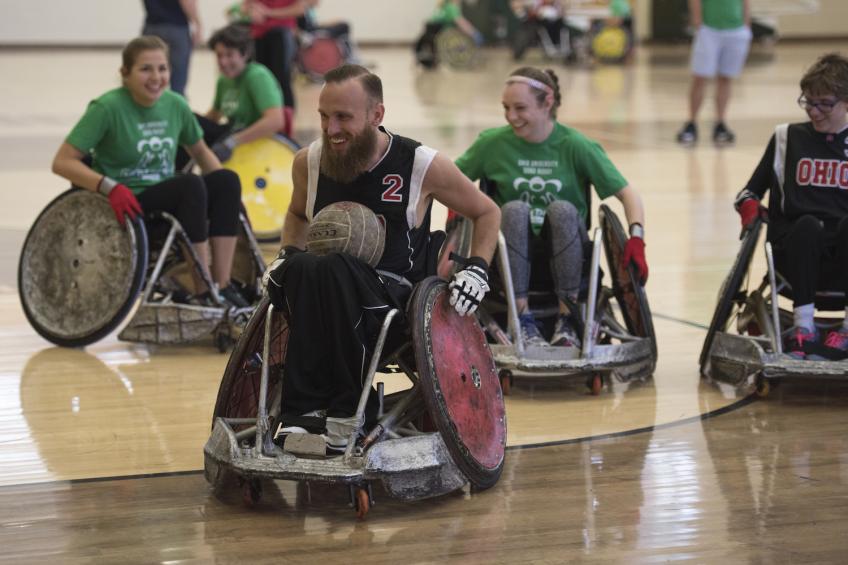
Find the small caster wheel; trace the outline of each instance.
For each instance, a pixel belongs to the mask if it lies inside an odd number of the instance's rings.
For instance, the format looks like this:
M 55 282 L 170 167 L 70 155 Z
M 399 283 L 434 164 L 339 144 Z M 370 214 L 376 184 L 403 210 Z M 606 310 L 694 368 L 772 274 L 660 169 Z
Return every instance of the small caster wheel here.
M 364 519 L 373 504 L 370 484 L 351 486 L 350 489 L 351 504 L 356 512 L 357 518 L 360 519 Z
M 603 377 L 599 374 L 595 374 L 590 377 L 587 381 L 587 386 L 593 396 L 597 396 L 601 393 L 603 386 Z
M 769 382 L 765 377 L 759 376 L 756 381 L 755 386 L 755 392 L 758 397 L 763 398 L 767 397 L 769 395 L 771 387 Z
M 234 344 L 234 340 L 226 333 L 221 332 L 215 335 L 214 341 L 216 347 L 220 353 L 225 353 L 232 349 Z
M 261 482 L 257 479 L 242 479 L 240 483 L 242 498 L 245 505 L 249 507 L 255 507 L 259 502 L 262 495 L 262 487 Z
M 506 396 L 510 395 L 512 383 L 513 383 L 513 374 L 508 370 L 501 370 L 498 374 L 502 390 L 503 395 Z

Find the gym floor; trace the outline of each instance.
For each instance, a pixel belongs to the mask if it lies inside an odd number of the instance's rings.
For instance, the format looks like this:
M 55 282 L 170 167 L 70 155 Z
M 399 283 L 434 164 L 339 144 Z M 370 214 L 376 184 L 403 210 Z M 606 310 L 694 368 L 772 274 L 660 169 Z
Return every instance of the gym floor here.
M 0 50 L 0 73 L 5 77 L 0 114 L 0 336 L 0 560 L 13 563 L 72 562 L 278 562 L 461 563 L 647 562 L 843 562 L 848 548 L 844 527 L 848 477 L 848 386 L 835 381 L 785 383 L 761 400 L 748 388 L 716 387 L 699 380 L 697 359 L 720 285 L 738 249 L 738 219 L 730 204 L 758 161 L 775 124 L 806 119 L 796 104 L 799 76 L 816 57 L 841 45 L 817 41 L 756 48 L 734 89 L 729 122 L 739 137 L 735 146 L 718 150 L 706 139 L 692 149 L 678 148 L 673 139 L 686 114 L 688 47 L 641 47 L 628 66 L 564 67 L 528 52 L 526 63 L 555 68 L 565 91 L 559 120 L 600 141 L 645 202 L 647 253 L 651 274 L 647 289 L 658 337 L 659 362 L 652 382 L 611 384 L 597 396 L 589 395 L 583 379 L 516 380 L 507 399 L 508 445 L 504 474 L 494 489 L 464 492 L 412 504 L 395 501 L 377 488 L 375 505 L 365 521 L 356 520 L 344 488 L 286 482 L 268 483 L 256 508 L 243 507 L 238 491 L 215 496 L 202 477 L 203 453 L 218 385 L 227 358 L 208 343 L 166 348 L 124 343 L 110 336 L 84 349 L 60 349 L 41 339 L 25 320 L 17 295 L 16 270 L 21 243 L 38 212 L 68 184 L 49 172 L 53 154 L 91 98 L 118 84 L 119 50 Z M 482 129 L 503 124 L 500 95 L 504 78 L 515 65 L 505 50 L 487 49 L 475 71 L 417 70 L 409 48 L 363 49 L 384 82 L 388 128 L 457 157 Z M 195 110 L 205 112 L 212 99 L 215 71 L 212 56 L 203 50 L 193 57 L 188 97 Z M 318 136 L 317 85 L 298 80 L 296 138 L 303 144 Z M 701 136 L 708 139 L 713 111 L 709 98 L 702 112 Z

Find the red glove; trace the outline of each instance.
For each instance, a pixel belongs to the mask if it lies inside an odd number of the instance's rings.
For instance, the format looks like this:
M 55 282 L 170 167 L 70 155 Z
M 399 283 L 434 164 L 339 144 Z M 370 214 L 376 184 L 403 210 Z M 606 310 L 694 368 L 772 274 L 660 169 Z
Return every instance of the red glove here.
M 122 184 L 117 184 L 109 191 L 108 198 L 111 206 L 120 225 L 124 227 L 125 223 L 124 213 L 129 216 L 131 220 L 135 219 L 136 215 L 142 213 L 142 207 L 130 189 L 126 186 Z
M 626 243 L 622 262 L 624 266 L 629 266 L 632 262 L 637 268 L 640 284 L 644 285 L 647 280 L 649 271 L 644 251 L 645 245 L 644 241 L 641 237 L 635 236 L 631 236 Z
M 738 212 L 741 218 L 741 222 L 743 230 L 747 230 L 762 213 L 760 203 L 756 198 L 748 198 L 741 203 L 738 208 Z

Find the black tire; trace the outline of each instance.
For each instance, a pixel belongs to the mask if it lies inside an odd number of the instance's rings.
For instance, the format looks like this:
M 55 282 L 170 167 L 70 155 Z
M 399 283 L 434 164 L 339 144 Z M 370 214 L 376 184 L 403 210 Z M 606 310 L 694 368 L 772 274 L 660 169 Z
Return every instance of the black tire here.
M 611 273 L 613 292 L 620 307 L 628 331 L 636 336 L 650 339 L 653 362 L 655 367 L 657 356 L 657 342 L 652 320 L 652 316 L 644 288 L 639 282 L 639 278 L 633 265 L 622 265 L 622 260 L 627 237 L 620 221 L 613 211 L 602 204 L 599 211 L 600 223 L 603 234 L 603 243 L 609 269 Z
M 266 315 L 270 302 L 266 294 L 259 303 L 236 344 L 229 359 L 220 384 L 212 419 L 212 426 L 217 417 L 240 418 L 251 418 L 256 416 L 258 404 L 264 334 Z M 274 400 L 271 394 L 280 378 L 288 335 L 287 323 L 282 315 L 275 315 L 271 338 L 272 357 L 269 369 L 269 382 L 267 404 L 269 407 Z
M 107 199 L 98 194 L 72 187 L 52 200 L 39 215 L 28 232 L 20 256 L 18 268 L 18 292 L 24 312 L 30 324 L 44 338 L 57 345 L 67 347 L 82 347 L 98 341 L 119 326 L 133 307 L 144 282 L 148 260 L 148 242 L 144 223 L 140 217 L 128 222 L 123 230 L 118 225 Z M 60 256 L 60 248 L 67 256 Z M 75 302 L 74 295 L 82 299 Z
M 699 357 L 699 366 L 702 376 L 706 376 L 706 366 L 714 338 L 716 333 L 725 330 L 732 313 L 734 305 L 738 305 L 745 300 L 740 294 L 742 283 L 748 272 L 753 254 L 758 241 L 763 222 L 758 219 L 746 233 L 740 246 L 740 250 L 735 259 L 732 268 L 720 287 L 718 302 L 709 326 Z

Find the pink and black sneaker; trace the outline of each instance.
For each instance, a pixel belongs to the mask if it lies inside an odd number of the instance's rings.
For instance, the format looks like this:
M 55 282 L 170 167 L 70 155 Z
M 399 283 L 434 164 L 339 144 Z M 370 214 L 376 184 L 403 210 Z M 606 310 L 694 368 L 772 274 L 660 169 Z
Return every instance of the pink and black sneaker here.
M 827 347 L 845 352 L 848 351 L 848 331 L 844 329 L 834 330 L 829 332 L 825 340 L 824 345 Z
M 805 359 L 807 355 L 803 346 L 807 343 L 814 343 L 818 340 L 818 336 L 816 332 L 803 327 L 795 327 L 790 330 L 784 346 L 784 352 L 796 359 Z

